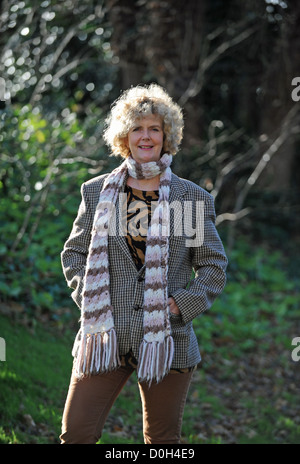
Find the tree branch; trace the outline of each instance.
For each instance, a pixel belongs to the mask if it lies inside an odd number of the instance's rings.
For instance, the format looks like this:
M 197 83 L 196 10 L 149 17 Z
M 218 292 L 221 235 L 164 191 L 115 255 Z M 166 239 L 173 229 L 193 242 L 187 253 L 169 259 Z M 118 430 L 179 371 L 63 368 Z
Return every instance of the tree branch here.
M 216 62 L 230 49 L 234 47 L 249 38 L 256 30 L 256 26 L 248 28 L 231 39 L 223 42 L 209 55 L 203 58 L 203 52 L 200 56 L 198 67 L 197 71 L 193 79 L 192 78 L 188 87 L 179 100 L 179 105 L 184 106 L 189 99 L 195 96 L 201 92 L 203 85 L 205 72 Z M 209 48 L 204 46 L 204 50 L 205 49 Z
M 234 210 L 230 218 L 236 218 L 231 221 L 228 237 L 228 250 L 231 251 L 233 247 L 235 237 L 236 221 L 235 219 L 238 219 L 243 207 L 244 202 L 252 187 L 253 187 L 272 158 L 278 151 L 290 135 L 294 128 L 299 123 L 296 119 L 297 114 L 299 111 L 299 104 L 295 104 L 287 113 L 281 125 L 281 130 L 279 135 L 270 145 L 268 149 L 263 153 L 259 161 L 251 174 L 247 179 L 242 190 L 240 192 L 236 200 Z M 226 219 L 226 213 L 225 215 L 225 221 Z

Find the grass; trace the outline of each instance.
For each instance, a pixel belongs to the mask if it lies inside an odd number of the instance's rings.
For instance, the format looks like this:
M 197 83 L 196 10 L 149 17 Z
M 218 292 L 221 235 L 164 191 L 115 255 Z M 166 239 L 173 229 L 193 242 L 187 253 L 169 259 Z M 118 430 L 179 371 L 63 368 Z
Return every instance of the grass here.
M 231 258 L 226 290 L 215 303 L 213 309 L 197 319 L 194 324 L 203 359 L 202 363 L 194 375 L 185 411 L 182 438 L 183 443 L 193 444 L 258 443 L 300 443 L 300 404 L 299 400 L 300 364 L 291 359 L 291 340 L 300 334 L 297 282 L 291 280 L 287 273 L 284 258 L 277 253 L 268 254 L 258 249 L 255 254 L 246 247 L 237 251 Z M 61 416 L 67 391 L 72 361 L 70 353 L 74 334 L 61 332 L 35 323 L 32 329 L 12 321 L 6 316 L 0 314 L 0 336 L 6 340 L 6 362 L 0 362 L 0 443 L 6 444 L 33 443 L 58 443 L 61 423 Z M 136 379 L 133 374 L 111 411 L 100 444 L 142 444 L 142 414 Z
M 9 443 L 25 443 L 38 441 L 39 443 L 54 442 L 61 423 L 61 410 L 68 383 L 68 376 L 71 368 L 70 339 L 55 335 L 53 332 L 38 326 L 31 330 L 18 324 L 13 324 L 6 316 L 0 316 L 1 336 L 6 340 L 6 362 L 0 362 L 0 380 L 1 384 L 0 395 L 0 442 Z M 39 436 L 34 436 L 37 431 Z

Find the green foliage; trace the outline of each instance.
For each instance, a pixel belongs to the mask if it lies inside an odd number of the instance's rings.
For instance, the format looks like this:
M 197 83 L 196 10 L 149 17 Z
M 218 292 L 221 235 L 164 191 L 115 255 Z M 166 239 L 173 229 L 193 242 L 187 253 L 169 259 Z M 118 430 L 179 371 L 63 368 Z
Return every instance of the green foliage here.
M 211 352 L 215 349 L 211 343 L 211 336 L 220 341 L 220 350 L 226 357 L 238 356 L 246 350 L 254 349 L 259 344 L 267 349 L 270 341 L 269 333 L 272 333 L 273 340 L 279 340 L 289 346 L 291 340 L 282 331 L 282 325 L 292 325 L 297 318 L 297 313 L 299 309 L 298 282 L 296 275 L 292 281 L 287 272 L 288 267 L 283 254 L 278 251 L 268 252 L 265 247 L 258 247 L 254 250 L 252 245 L 243 241 L 239 241 L 237 246 L 230 256 L 228 271 L 228 282 L 222 295 L 216 301 L 213 308 L 213 315 L 209 312 L 201 317 L 201 323 L 197 324 L 197 334 L 205 351 Z M 232 344 L 232 348 L 229 355 L 227 343 Z M 222 348 L 222 340 L 226 342 L 226 346 Z
M 0 301 L 16 303 L 33 319 L 45 311 L 57 320 L 60 309 L 70 304 L 69 295 L 62 274 L 60 262 L 60 252 L 72 226 L 80 201 L 80 186 L 82 182 L 111 169 L 113 162 L 108 157 L 101 138 L 104 118 L 116 77 L 116 63 L 108 41 L 112 29 L 106 19 L 104 8 L 85 2 L 76 5 L 72 2 L 48 1 L 41 3 L 28 1 L 16 3 L 9 0 L 0 14 L 2 27 L 1 38 L 0 74 L 5 83 L 5 95 L 6 105 L 1 103 L 0 116 L 0 227 L 1 231 L 0 260 Z
M 33 106 L 44 107 L 47 112 L 57 115 L 67 107 L 71 101 L 75 110 L 84 114 L 86 101 L 96 101 L 100 105 L 105 104 L 108 95 L 112 89 L 115 77 L 117 60 L 113 56 L 108 39 L 111 35 L 111 25 L 107 22 L 105 9 L 90 2 L 79 2 L 54 0 L 42 2 L 26 1 L 17 3 L 12 0 L 8 0 L 0 11 L 0 16 L 2 25 L 0 43 L 2 47 L 0 68 L 2 77 L 6 83 L 6 92 L 13 101 L 25 105 L 29 103 Z
M 24 310 L 32 314 L 36 311 L 52 311 L 55 318 L 55 310 L 69 304 L 68 295 L 62 274 L 60 256 L 64 242 L 70 232 L 80 201 L 80 184 L 91 176 L 88 165 L 92 167 L 94 175 L 109 167 L 111 162 L 104 150 L 96 141 L 94 120 L 97 114 L 91 115 L 89 129 L 85 129 L 74 112 L 65 110 L 64 115 L 52 121 L 35 109 L 27 105 L 22 107 L 16 106 L 4 112 L 0 119 L 0 136 L 2 143 L 0 178 L 0 196 L 1 200 L 0 219 L 1 235 L 0 288 L 2 301 L 16 300 L 23 305 Z
M 57 442 L 57 431 L 60 427 L 62 410 L 67 389 L 72 362 L 70 351 L 71 339 L 67 333 L 62 336 L 44 329 L 39 326 L 30 331 L 21 325 L 12 325 L 8 318 L 0 315 L 1 335 L 6 341 L 6 362 L 1 362 L 0 369 L 0 414 L 1 418 L 0 443 L 36 443 L 37 439 L 33 435 L 38 432 L 38 443 Z

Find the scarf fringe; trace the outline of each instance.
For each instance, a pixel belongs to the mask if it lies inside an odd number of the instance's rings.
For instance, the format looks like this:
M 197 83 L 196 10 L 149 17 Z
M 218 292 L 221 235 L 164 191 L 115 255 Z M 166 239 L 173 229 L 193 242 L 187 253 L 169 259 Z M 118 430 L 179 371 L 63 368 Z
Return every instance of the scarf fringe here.
M 170 370 L 174 353 L 174 341 L 172 336 L 167 336 L 163 342 L 150 342 L 143 340 L 140 347 L 138 367 L 137 368 L 137 376 L 139 381 L 144 381 L 148 382 L 150 387 L 152 381 L 154 380 L 158 383 L 167 375 Z
M 80 342 L 76 358 L 74 362 L 74 370 L 77 378 L 81 378 L 114 370 L 121 365 L 118 352 L 117 336 L 114 327 L 109 332 L 84 335 Z

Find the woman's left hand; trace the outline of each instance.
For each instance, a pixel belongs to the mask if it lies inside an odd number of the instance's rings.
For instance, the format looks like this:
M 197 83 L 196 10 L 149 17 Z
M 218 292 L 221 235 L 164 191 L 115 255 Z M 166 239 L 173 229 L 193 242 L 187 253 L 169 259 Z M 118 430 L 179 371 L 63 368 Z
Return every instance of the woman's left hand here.
M 168 299 L 168 303 L 170 310 L 171 313 L 175 315 L 180 315 L 180 311 L 173 297 L 169 297 Z

